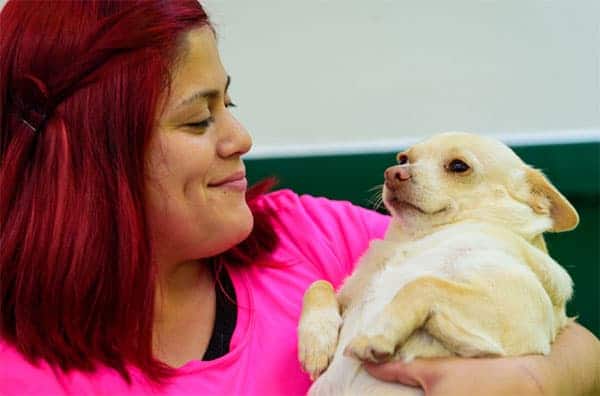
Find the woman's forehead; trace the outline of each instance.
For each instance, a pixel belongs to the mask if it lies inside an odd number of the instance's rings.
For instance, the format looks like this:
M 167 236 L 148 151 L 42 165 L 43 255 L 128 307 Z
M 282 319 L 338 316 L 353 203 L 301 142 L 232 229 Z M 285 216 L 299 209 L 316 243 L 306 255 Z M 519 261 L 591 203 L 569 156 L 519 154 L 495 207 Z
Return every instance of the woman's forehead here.
M 171 93 L 167 107 L 171 110 L 176 110 L 187 98 L 192 96 L 198 92 L 216 90 L 223 90 L 227 80 L 227 74 L 221 62 L 214 33 L 210 27 L 203 27 L 187 32 L 182 49 L 183 53 L 173 71 L 171 85 Z

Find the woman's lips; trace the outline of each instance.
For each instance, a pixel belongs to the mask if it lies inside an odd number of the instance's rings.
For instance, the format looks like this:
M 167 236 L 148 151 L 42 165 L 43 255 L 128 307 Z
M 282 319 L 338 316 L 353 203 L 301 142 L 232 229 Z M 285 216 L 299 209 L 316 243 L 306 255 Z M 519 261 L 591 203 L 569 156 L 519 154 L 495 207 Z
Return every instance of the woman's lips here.
M 208 187 L 226 188 L 241 191 L 246 191 L 248 183 L 245 176 L 245 172 L 241 171 L 233 174 L 215 183 L 209 183 Z
M 214 187 L 220 187 L 233 189 L 237 190 L 244 191 L 247 189 L 247 185 L 248 183 L 246 178 L 244 176 L 244 178 L 226 182 L 218 185 Z

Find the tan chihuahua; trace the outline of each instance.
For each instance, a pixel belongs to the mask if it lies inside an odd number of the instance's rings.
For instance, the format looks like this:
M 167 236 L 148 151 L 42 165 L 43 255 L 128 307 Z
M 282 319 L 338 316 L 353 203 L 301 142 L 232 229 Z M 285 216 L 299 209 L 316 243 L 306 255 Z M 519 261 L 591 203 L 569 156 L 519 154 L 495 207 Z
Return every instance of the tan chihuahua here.
M 309 393 L 313 395 L 381 395 L 385 394 L 423 395 L 420 389 L 379 381 L 368 375 L 361 367 L 361 361 L 381 362 L 390 359 L 410 360 L 416 357 L 436 357 L 456 355 L 466 357 L 547 354 L 558 332 L 568 323 L 564 307 L 572 293 L 572 282 L 567 272 L 548 255 L 542 234 L 547 231 L 560 232 L 574 229 L 579 221 L 577 212 L 540 172 L 528 166 L 505 145 L 490 138 L 464 133 L 443 133 L 417 145 L 397 155 L 398 164 L 386 170 L 382 198 L 393 217 L 384 240 L 374 241 L 337 294 L 327 281 L 317 281 L 306 291 L 299 329 L 299 358 L 305 370 L 316 380 Z

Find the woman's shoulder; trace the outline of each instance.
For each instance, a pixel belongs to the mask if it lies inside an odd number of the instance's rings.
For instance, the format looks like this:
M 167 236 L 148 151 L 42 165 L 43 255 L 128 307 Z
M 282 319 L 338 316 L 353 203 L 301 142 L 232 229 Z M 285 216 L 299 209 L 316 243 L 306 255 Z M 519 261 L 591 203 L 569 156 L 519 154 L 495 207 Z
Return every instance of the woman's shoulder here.
M 291 256 L 296 259 L 311 263 L 323 279 L 327 279 L 337 286 L 353 270 L 355 264 L 368 247 L 371 240 L 383 238 L 390 220 L 389 216 L 355 205 L 348 201 L 342 201 L 308 195 L 300 195 L 288 189 L 265 194 L 258 200 L 257 205 L 268 212 L 279 241 L 279 253 L 284 256 Z
M 290 189 L 280 189 L 263 194 L 256 199 L 256 204 L 262 207 L 279 208 L 291 207 L 299 204 L 300 195 L 299 195 Z
M 336 202 L 343 203 L 341 202 L 350 203 L 347 201 L 339 201 L 333 200 L 323 197 L 318 197 L 308 194 L 300 194 L 288 188 L 277 190 L 266 193 L 260 196 L 257 200 L 261 205 L 269 205 L 283 208 L 286 207 L 301 205 L 307 202 L 320 202 L 324 204 L 327 203 L 335 204 Z
M 282 189 L 266 193 L 257 198 L 256 202 L 259 206 L 278 210 L 303 209 L 303 211 L 309 210 L 315 212 L 327 212 L 343 210 L 355 210 L 363 212 L 366 216 L 381 217 L 387 217 L 372 210 L 366 209 L 347 200 L 341 200 L 320 196 L 316 196 L 309 194 L 300 194 L 290 189 Z
M 0 395 L 4 396 L 23 395 L 59 395 L 76 394 L 80 395 L 119 394 L 127 393 L 130 389 L 128 384 L 121 378 L 117 372 L 109 368 L 100 367 L 92 373 L 75 370 L 64 373 L 60 368 L 52 366 L 43 360 L 39 360 L 34 362 L 30 361 L 11 344 L 0 338 Z M 139 379 L 135 375 L 133 379 Z
M 265 194 L 258 198 L 256 204 L 260 207 L 271 211 L 275 217 L 288 226 L 295 224 L 299 226 L 306 225 L 315 225 L 327 232 L 344 232 L 363 233 L 370 239 L 383 237 L 390 220 L 389 216 L 383 215 L 373 210 L 367 209 L 345 200 L 336 200 L 323 197 L 318 197 L 307 194 L 299 194 L 289 189 L 283 189 Z
M 15 347 L 4 340 L 0 339 L 0 373 L 0 394 L 4 396 L 13 395 L 32 395 L 63 394 L 64 392 L 52 368 L 46 362 L 31 362 L 24 357 Z

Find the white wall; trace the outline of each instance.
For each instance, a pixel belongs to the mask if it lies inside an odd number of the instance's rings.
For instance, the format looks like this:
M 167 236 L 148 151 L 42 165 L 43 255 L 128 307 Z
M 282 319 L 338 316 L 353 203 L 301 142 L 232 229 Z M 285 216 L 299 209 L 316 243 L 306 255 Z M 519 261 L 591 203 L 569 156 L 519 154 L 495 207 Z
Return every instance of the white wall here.
M 600 0 L 547 1 L 525 0 L 484 1 L 302 0 L 204 0 L 205 4 L 217 28 L 223 59 L 233 79 L 231 91 L 239 107 L 235 111 L 255 137 L 255 154 L 294 150 L 299 145 L 310 145 L 299 149 L 322 150 L 314 144 L 331 148 L 373 146 L 385 147 L 443 130 L 464 130 L 500 135 L 516 140 L 563 139 L 579 138 L 600 140 Z
M 429 1 L 385 0 L 202 0 L 218 30 L 223 59 L 233 79 L 231 91 L 239 107 L 234 111 L 255 137 L 254 154 L 259 156 L 308 151 L 389 149 L 429 134 L 445 130 L 463 130 L 502 135 L 507 141 L 570 140 L 600 140 L 600 0 L 512 0 L 492 1 L 464 0 Z

